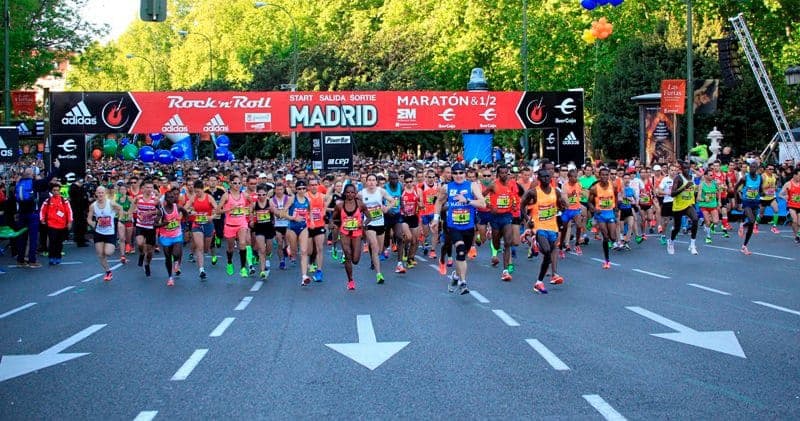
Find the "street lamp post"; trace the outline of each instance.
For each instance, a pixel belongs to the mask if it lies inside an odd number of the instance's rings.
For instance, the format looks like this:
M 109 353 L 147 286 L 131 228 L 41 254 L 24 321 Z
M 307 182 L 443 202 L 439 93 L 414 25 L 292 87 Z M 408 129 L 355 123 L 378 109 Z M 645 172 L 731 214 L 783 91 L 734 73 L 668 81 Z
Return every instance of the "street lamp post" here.
M 289 18 L 292 25 L 292 43 L 293 59 L 291 76 L 291 80 L 288 87 L 291 92 L 296 91 L 297 85 L 297 64 L 298 60 L 297 37 L 297 27 L 294 19 L 291 13 L 284 7 L 278 4 L 263 2 L 255 2 L 254 5 L 257 8 L 268 6 L 271 6 L 279 9 L 285 13 Z M 296 159 L 296 133 L 293 129 L 290 133 L 291 139 L 291 158 L 292 160 Z
M 4 68 L 4 125 L 9 125 L 11 112 L 10 99 L 10 75 L 9 52 L 10 47 L 9 34 L 10 17 L 9 14 L 9 4 L 8 0 L 4 0 L 3 18 L 4 36 L 4 50 L 3 54 Z
M 688 157 L 689 151 L 693 148 L 694 140 L 694 100 L 693 75 L 692 24 L 692 4 L 693 0 L 686 0 L 687 6 L 687 42 L 686 51 L 687 59 L 686 80 L 687 102 L 686 106 L 687 120 L 687 147 L 686 154 Z
M 156 74 L 155 67 L 151 60 L 148 59 L 142 56 L 140 56 L 130 53 L 129 52 L 126 56 L 127 59 L 139 58 L 145 61 L 151 66 L 152 74 L 152 89 L 155 93 L 156 89 Z
M 213 62 L 212 43 L 209 37 L 203 33 L 191 32 L 184 30 L 180 30 L 177 32 L 182 38 L 186 38 L 189 35 L 196 35 L 200 36 L 204 38 L 208 45 L 209 71 L 209 83 L 213 83 Z

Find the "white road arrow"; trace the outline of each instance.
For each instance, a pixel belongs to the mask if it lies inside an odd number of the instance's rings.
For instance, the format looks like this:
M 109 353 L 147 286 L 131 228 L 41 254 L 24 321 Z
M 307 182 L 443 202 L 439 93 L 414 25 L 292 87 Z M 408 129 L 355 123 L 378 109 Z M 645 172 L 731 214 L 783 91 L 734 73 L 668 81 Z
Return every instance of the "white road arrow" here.
M 650 334 L 654 336 L 702 348 L 735 356 L 742 358 L 747 358 L 734 332 L 730 331 L 698 331 L 685 326 L 652 312 L 642 308 L 633 306 L 625 308 L 653 321 L 677 331 L 676 333 L 672 333 Z
M 357 321 L 358 343 L 332 344 L 324 344 L 328 347 L 344 355 L 371 370 L 374 370 L 410 343 L 408 342 L 377 342 L 370 315 L 357 315 Z
M 99 324 L 91 326 L 46 350 L 38 354 L 20 355 L 3 355 L 0 359 L 0 382 L 5 381 L 20 376 L 64 362 L 90 354 L 88 353 L 68 353 L 62 354 L 60 352 L 91 335 L 106 326 L 106 324 Z

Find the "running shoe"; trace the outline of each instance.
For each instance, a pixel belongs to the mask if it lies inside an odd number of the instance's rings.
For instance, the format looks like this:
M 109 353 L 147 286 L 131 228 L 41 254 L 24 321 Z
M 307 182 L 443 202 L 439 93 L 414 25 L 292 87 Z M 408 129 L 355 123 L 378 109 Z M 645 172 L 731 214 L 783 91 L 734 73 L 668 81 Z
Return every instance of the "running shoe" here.
M 795 236 L 794 241 L 796 244 L 800 244 L 800 236 Z
M 507 282 L 511 281 L 512 279 L 512 277 L 508 270 L 503 270 L 502 274 L 501 275 L 501 280 Z
M 744 224 L 742 223 L 739 224 L 738 232 L 738 236 L 741 238 L 745 237 L 744 236 Z
M 143 266 L 144 260 L 144 255 L 142 254 L 140 254 L 138 258 L 138 266 L 141 267 Z
M 777 226 L 773 225 L 771 225 L 771 229 L 770 227 L 771 232 L 777 235 L 778 234 L 780 234 L 780 230 L 778 230 Z
M 625 251 L 630 251 L 632 250 L 628 242 L 625 242 L 621 245 L 621 249 Z
M 452 267 L 453 265 L 453 259 L 450 257 L 448 257 L 447 260 L 447 267 Z
M 393 252 L 397 252 L 397 245 L 396 243 L 392 243 L 391 250 Z
M 282 258 L 280 261 L 279 265 L 279 269 L 282 270 L 286 270 L 286 263 L 285 258 Z
M 450 282 L 448 286 L 448 292 L 452 293 L 455 292 L 456 288 L 459 283 L 460 279 L 456 272 L 454 271 L 453 271 L 450 276 Z
M 559 250 L 559 257 L 562 261 L 563 260 L 566 258 L 566 252 L 563 250 Z
M 267 271 L 261 271 L 259 275 L 260 278 L 263 279 L 267 279 Z
M 366 243 L 364 243 L 362 250 L 363 253 L 368 253 L 369 251 L 369 245 Z
M 180 263 L 176 261 L 173 265 L 173 271 L 176 277 L 181 275 Z
M 606 261 L 602 263 L 602 268 L 605 269 L 610 269 L 611 267 L 611 265 L 609 261 Z
M 232 276 L 234 273 L 234 267 L 232 263 L 228 263 L 226 266 L 226 271 L 227 275 Z
M 144 265 L 145 274 L 147 277 L 151 276 L 151 272 L 150 265 Z
M 218 258 L 216 255 L 211 257 L 211 263 L 212 265 L 216 265 L 218 260 Z
M 382 273 L 377 273 L 376 276 L 376 283 L 379 284 L 383 284 L 385 279 Z
M 188 257 L 188 261 L 190 262 L 194 262 L 194 257 L 193 253 L 189 253 Z
M 405 268 L 401 262 L 398 262 L 396 266 L 395 273 L 402 274 L 406 273 L 406 269 Z
M 722 234 L 723 238 L 730 238 L 730 234 L 726 231 L 723 231 Z
M 434 259 L 438 256 L 437 255 L 435 251 L 436 250 L 430 250 L 430 252 L 428 254 L 428 258 L 430 259 Z
M 527 259 L 529 259 L 529 260 L 533 258 L 533 250 L 530 248 L 529 247 L 527 255 Z
M 507 270 L 509 274 L 513 274 L 515 271 L 515 267 L 513 263 L 507 266 Z
M 667 253 L 671 255 L 674 255 L 675 251 L 674 246 L 674 242 L 671 240 L 669 240 L 667 244 Z
M 314 273 L 314 278 L 315 282 L 322 282 L 323 280 L 323 271 L 320 269 L 316 269 Z
M 207 279 L 207 275 L 204 269 L 202 268 L 200 268 L 199 275 L 201 281 L 205 281 Z
M 111 271 L 107 271 L 104 276 L 103 279 L 103 281 L 108 282 L 112 280 L 113 279 L 113 275 Z
M 637 244 L 641 244 L 644 240 L 644 237 L 642 236 L 635 236 L 635 241 Z
M 753 234 L 759 234 L 759 224 L 755 222 L 753 230 Z
M 171 277 L 169 277 L 166 284 L 169 287 L 173 287 L 175 284 L 174 279 Z
M 407 267 L 410 269 L 416 266 L 416 260 L 412 258 L 409 258 L 407 262 Z
M 498 263 L 500 262 L 498 257 L 497 256 L 493 256 L 491 259 L 491 264 L 494 268 L 495 267 L 500 264 Z
M 390 248 L 386 248 L 382 253 L 384 258 L 385 259 L 389 258 L 390 254 Z
M 532 252 L 534 257 L 538 256 L 540 251 L 538 244 L 538 243 L 535 239 L 532 244 Z
M 242 278 L 245 278 L 249 276 L 249 272 L 247 268 L 241 268 L 239 273 Z
M 462 280 L 458 282 L 458 285 L 459 295 L 465 295 L 469 293 L 469 288 L 468 290 L 466 281 Z
M 304 275 L 301 281 L 301 286 L 306 286 L 310 284 L 311 282 L 311 277 L 307 276 L 309 275 Z
M 536 292 L 542 294 L 547 294 L 547 290 L 543 282 L 542 281 L 538 281 L 534 284 L 533 288 L 534 292 Z
M 662 235 L 661 235 L 659 239 L 660 244 L 662 245 L 666 245 L 667 243 L 666 236 Z
M 355 290 L 355 283 L 352 279 L 347 282 L 347 289 L 350 290 Z
M 582 250 L 580 246 L 578 245 L 575 246 L 575 251 L 576 255 L 581 256 L 582 254 Z
M 470 260 L 474 260 L 477 256 L 477 248 L 474 246 L 472 246 L 469 251 L 468 253 L 468 257 Z
M 693 255 L 697 255 L 699 254 L 697 249 L 696 246 L 690 246 L 689 248 L 689 252 Z
M 551 279 L 550 284 L 556 285 L 561 284 L 563 284 L 564 280 L 565 279 L 561 276 L 557 274 L 554 274 Z
M 438 267 L 440 275 L 444 276 L 445 274 L 446 276 L 446 267 L 444 262 L 440 261 Z
M 711 244 L 712 242 L 712 241 L 711 237 L 705 237 L 705 243 L 707 244 Z
M 251 264 L 250 266 L 249 264 L 249 268 L 248 272 L 250 276 L 255 275 L 256 271 L 255 266 Z
M 215 237 L 215 248 L 220 248 L 221 244 L 221 240 L 220 237 Z
M 123 264 L 127 264 L 127 257 L 123 255 L 120 258 L 120 263 Z
M 748 256 L 752 254 L 752 252 L 750 252 L 747 246 L 743 245 L 741 248 L 741 251 L 743 254 Z

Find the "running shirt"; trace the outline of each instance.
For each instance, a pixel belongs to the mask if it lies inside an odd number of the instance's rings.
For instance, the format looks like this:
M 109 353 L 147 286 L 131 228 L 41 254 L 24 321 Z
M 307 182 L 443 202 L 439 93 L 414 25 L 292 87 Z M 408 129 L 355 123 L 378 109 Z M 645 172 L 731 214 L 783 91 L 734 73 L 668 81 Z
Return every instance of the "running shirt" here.
M 557 190 L 551 187 L 550 192 L 546 193 L 542 190 L 540 186 L 536 186 L 537 203 L 529 207 L 530 217 L 533 222 L 536 230 L 543 230 L 555 232 L 559 231 L 557 223 L 558 208 L 557 205 Z
M 383 203 L 383 189 L 377 187 L 374 192 L 370 193 L 365 189 L 360 192 L 360 196 L 368 211 L 371 220 L 367 225 L 377 227 L 384 226 L 384 217 L 382 209 Z
M 400 211 L 402 215 L 407 216 L 414 216 L 418 214 L 419 208 L 418 204 L 419 200 L 419 196 L 415 190 L 404 190 L 400 198 Z
M 774 175 L 769 175 L 765 173 L 762 174 L 763 186 L 763 195 L 760 200 L 771 200 L 775 199 L 777 188 L 777 177 Z
M 595 207 L 596 211 L 603 211 L 614 210 L 616 203 L 616 199 L 614 196 L 614 191 L 613 186 L 609 183 L 605 188 L 600 183 L 596 184 Z
M 97 201 L 93 203 L 94 216 L 96 220 L 96 225 L 94 229 L 95 233 L 108 236 L 115 234 L 116 224 L 114 223 L 115 217 L 110 200 L 107 200 L 103 208 L 98 207 Z
M 346 211 L 344 203 L 342 204 L 340 218 L 341 216 L 341 222 L 340 233 L 345 236 L 356 237 L 363 235 L 363 217 L 359 206 L 356 206 L 355 210 L 351 212 Z
M 131 217 L 129 211 L 132 205 L 132 200 L 131 202 L 130 196 L 126 195 L 124 196 L 118 193 L 116 195 L 116 201 L 122 208 L 122 212 L 119 218 L 119 222 L 127 222 L 131 221 Z
M 269 203 L 267 202 L 263 207 L 257 202 L 255 202 L 254 207 L 253 217 L 254 227 L 257 231 L 265 229 L 271 229 L 274 225 L 274 221 L 273 216 L 269 208 Z
M 582 188 L 581 193 L 580 202 L 584 203 L 588 203 L 589 191 L 590 187 L 598 180 L 595 176 L 580 176 L 578 181 Z
M 711 184 L 706 184 L 706 182 L 701 180 L 700 189 L 699 199 L 697 204 L 701 208 L 716 208 L 718 205 L 719 192 L 719 188 L 716 180 L 712 180 Z
M 800 209 L 800 183 L 796 183 L 793 181 L 789 181 L 789 185 L 787 189 L 787 207 L 796 209 Z
M 456 198 L 460 193 L 465 198 L 470 201 L 474 199 L 472 192 L 472 184 L 469 180 L 462 183 L 451 182 L 447 183 L 447 201 L 448 205 L 446 213 L 446 223 L 449 228 L 461 230 L 469 230 L 474 228 L 475 224 L 475 209 L 472 205 L 459 203 Z
M 490 209 L 499 214 L 511 213 L 514 198 L 517 189 L 516 182 L 511 181 L 507 184 L 503 184 L 499 179 L 495 181 L 494 190 L 490 200 Z
M 393 207 L 390 208 L 386 211 L 389 213 L 399 213 L 400 209 L 400 199 L 403 191 L 402 184 L 398 183 L 396 190 L 393 190 L 390 185 L 390 183 L 385 183 L 385 189 L 389 194 L 389 195 L 395 199 L 395 203 Z
M 422 192 L 422 197 L 424 208 L 421 212 L 421 215 L 433 215 L 435 210 L 435 203 L 439 188 L 438 184 L 434 183 L 433 187 L 423 183 L 420 187 L 420 189 Z
M 652 185 L 650 181 L 644 182 L 644 187 L 640 190 L 639 203 L 641 206 L 648 207 L 652 206 L 653 196 Z
M 635 199 L 635 191 L 632 187 L 628 186 L 623 188 L 623 195 L 622 199 L 619 204 L 619 209 L 623 209 L 627 210 L 632 209 L 633 203 Z
M 289 215 L 301 218 L 301 221 L 289 220 L 289 228 L 295 231 L 301 231 L 307 227 L 307 219 L 308 221 L 310 203 L 307 197 L 303 202 L 298 200 L 298 196 L 295 196 L 293 201 L 289 208 Z
M 324 200 L 326 195 L 319 191 L 315 194 L 308 191 L 307 196 L 309 203 L 309 211 L 307 215 L 306 222 L 307 226 L 311 229 L 321 228 L 325 226 L 325 220 L 324 220 L 326 209 Z
M 574 210 L 578 210 L 582 208 L 580 203 L 583 199 L 584 195 L 583 188 L 580 183 L 577 182 L 573 185 L 568 182 L 563 185 L 567 198 L 567 209 Z
M 742 188 L 742 199 L 746 201 L 756 201 L 760 200 L 760 188 L 762 180 L 761 175 L 756 175 L 755 179 L 751 179 L 750 174 L 746 173 L 744 176 L 745 182 Z
M 671 203 L 675 200 L 671 195 L 671 193 L 674 181 L 671 177 L 663 177 L 659 184 L 659 189 L 664 193 L 663 200 L 664 203 Z
M 136 202 L 136 213 L 137 215 L 136 226 L 145 229 L 153 229 L 153 228 L 157 214 L 158 199 L 154 196 L 147 198 L 140 196 Z
M 673 204 L 672 208 L 674 212 L 678 212 L 687 208 L 695 203 L 695 186 L 692 180 L 690 179 L 687 180 L 681 173 L 679 176 L 681 180 L 682 186 L 680 187 L 686 187 L 677 196 L 673 198 Z
M 280 213 L 287 210 L 288 199 L 288 195 L 283 195 L 279 200 L 277 196 L 273 196 L 270 200 L 273 208 L 275 209 Z M 275 222 L 274 220 L 275 227 L 279 228 L 288 227 L 289 223 L 289 220 L 285 218 L 275 216 Z
M 202 225 L 210 222 L 213 213 L 213 209 L 211 203 L 211 196 L 206 193 L 202 199 L 195 198 L 193 205 L 193 212 L 190 216 L 190 220 L 193 224 L 198 225 Z
M 173 204 L 170 212 L 168 213 L 162 206 L 162 211 L 164 215 L 164 219 L 165 225 L 159 228 L 159 236 L 163 238 L 178 238 L 182 236 L 181 217 L 177 204 Z
M 246 226 L 248 213 L 249 213 L 248 204 L 245 194 L 240 193 L 238 198 L 235 198 L 229 191 L 228 195 L 228 199 L 225 205 L 226 218 L 225 223 L 230 226 Z

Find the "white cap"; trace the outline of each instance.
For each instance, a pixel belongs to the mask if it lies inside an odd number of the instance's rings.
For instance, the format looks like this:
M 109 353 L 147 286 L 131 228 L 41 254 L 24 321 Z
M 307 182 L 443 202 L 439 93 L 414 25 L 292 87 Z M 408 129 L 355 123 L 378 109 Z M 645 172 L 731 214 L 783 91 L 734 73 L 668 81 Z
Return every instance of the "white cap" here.
M 262 172 L 258 174 L 258 178 L 267 178 L 267 174 L 263 172 Z
M 661 170 L 661 166 L 657 164 L 653 166 L 653 170 L 655 171 L 659 171 Z
M 286 181 L 292 181 L 294 178 L 292 174 L 287 174 L 285 177 Z

